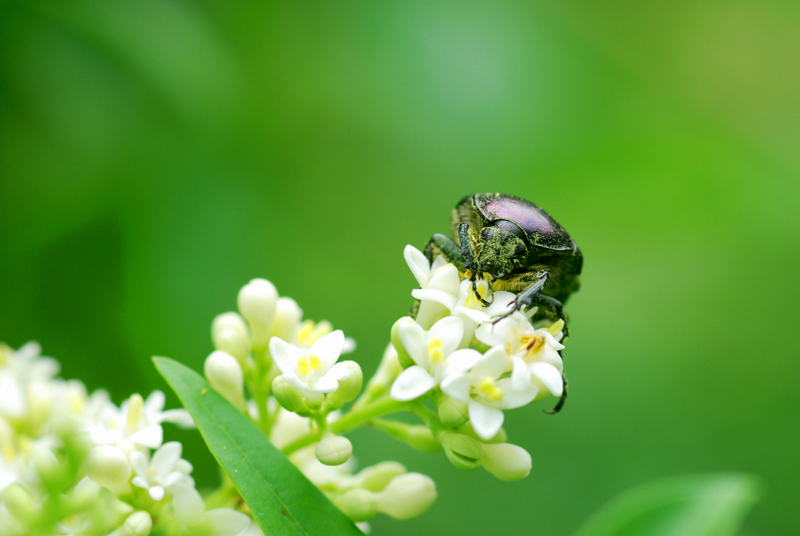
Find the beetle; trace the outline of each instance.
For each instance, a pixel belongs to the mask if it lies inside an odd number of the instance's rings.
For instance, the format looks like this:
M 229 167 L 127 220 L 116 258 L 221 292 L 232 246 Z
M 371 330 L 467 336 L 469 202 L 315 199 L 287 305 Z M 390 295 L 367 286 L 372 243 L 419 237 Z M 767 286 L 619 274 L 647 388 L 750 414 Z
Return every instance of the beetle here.
M 582 253 L 568 233 L 544 210 L 535 204 L 515 196 L 497 193 L 479 193 L 466 196 L 458 203 L 453 211 L 451 223 L 452 239 L 442 234 L 434 234 L 426 246 L 425 253 L 431 263 L 436 255 L 442 255 L 457 268 L 462 276 L 471 280 L 474 294 L 485 306 L 490 304 L 478 293 L 477 280 L 485 275 L 493 290 L 507 290 L 517 294 L 510 311 L 495 322 L 524 307 L 538 307 L 532 320 L 546 318 L 554 321 L 560 319 L 564 321 L 564 336 L 569 335 L 563 305 L 569 296 L 579 288 L 579 277 L 583 263 Z M 566 396 L 566 379 L 565 392 L 553 412 L 560 410 Z

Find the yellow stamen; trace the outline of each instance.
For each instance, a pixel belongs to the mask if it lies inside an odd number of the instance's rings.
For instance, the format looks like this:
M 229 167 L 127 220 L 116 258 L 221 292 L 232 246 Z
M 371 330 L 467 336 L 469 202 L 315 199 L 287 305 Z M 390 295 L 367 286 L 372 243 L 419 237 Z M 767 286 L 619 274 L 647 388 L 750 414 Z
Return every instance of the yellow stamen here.
M 13 446 L 8 442 L 3 445 L 2 453 L 4 458 L 7 463 L 9 463 L 13 461 L 15 457 L 15 452 Z
M 308 347 L 321 337 L 330 333 L 333 331 L 332 326 L 329 321 L 323 321 L 316 323 L 310 320 L 307 320 L 302 323 L 298 333 L 298 341 L 300 345 Z
M 468 295 L 466 300 L 465 305 L 470 308 L 476 305 L 482 306 L 484 304 L 477 298 L 479 297 L 484 300 L 486 299 L 486 286 L 482 284 L 478 284 L 475 292 L 470 292 Z M 476 297 L 476 291 L 478 295 Z
M 539 334 L 524 334 L 519 337 L 520 344 L 526 351 L 526 357 L 529 357 L 537 353 L 543 349 L 545 342 L 544 336 Z
M 436 362 L 443 363 L 444 358 L 443 353 L 441 341 L 438 337 L 428 343 L 428 350 L 430 361 L 431 366 L 434 366 Z
M 308 357 L 302 356 L 304 357 L 299 358 L 297 362 L 298 373 L 300 376 L 304 376 L 308 375 L 311 369 Z
M 310 343 L 307 342 L 311 334 L 314 329 L 315 323 L 310 320 L 305 320 L 301 325 L 298 331 L 298 342 L 303 345 L 310 346 Z
M 560 319 L 554 323 L 548 330 L 554 337 L 558 334 L 558 332 L 562 330 L 564 326 L 564 321 Z
M 4 365 L 5 363 L 9 361 L 13 353 L 10 347 L 5 343 L 0 343 L 0 366 Z
M 137 425 L 141 417 L 143 406 L 143 400 L 140 394 L 133 394 L 129 400 L 127 418 L 127 423 L 130 428 L 135 428 Z
M 496 386 L 493 378 L 486 376 L 475 386 L 481 394 L 490 401 L 499 401 L 504 395 L 504 391 Z
M 314 355 L 310 355 L 309 358 L 309 364 L 311 369 L 314 370 L 320 370 L 322 366 L 320 359 L 316 356 Z

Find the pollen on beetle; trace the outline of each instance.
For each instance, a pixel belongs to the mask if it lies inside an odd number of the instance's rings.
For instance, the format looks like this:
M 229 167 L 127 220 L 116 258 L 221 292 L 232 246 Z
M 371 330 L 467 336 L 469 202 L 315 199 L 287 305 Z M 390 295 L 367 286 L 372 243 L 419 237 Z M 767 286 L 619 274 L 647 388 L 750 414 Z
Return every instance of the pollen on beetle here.
M 429 352 L 431 366 L 435 366 L 436 362 L 442 363 L 444 359 L 441 340 L 438 337 L 428 343 L 428 354 Z
M 500 400 L 504 395 L 504 391 L 496 386 L 493 378 L 487 376 L 477 383 L 476 387 L 482 396 L 483 396 L 489 400 L 495 402 Z

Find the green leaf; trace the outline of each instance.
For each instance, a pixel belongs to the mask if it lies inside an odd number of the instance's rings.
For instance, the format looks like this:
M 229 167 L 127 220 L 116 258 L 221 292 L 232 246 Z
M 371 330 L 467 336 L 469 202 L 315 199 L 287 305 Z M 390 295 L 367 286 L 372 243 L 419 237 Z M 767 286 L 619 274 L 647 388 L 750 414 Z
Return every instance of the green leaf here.
M 213 455 L 228 474 L 247 503 L 265 534 L 272 536 L 287 535 L 316 535 L 321 534 L 363 536 L 353 523 L 324 496 L 277 448 L 273 446 L 256 426 L 213 389 L 201 376 L 189 368 L 171 359 L 158 357 L 153 359 L 157 368 L 178 396 L 195 421 L 199 430 Z
M 724 474 L 720 475 L 674 477 L 645 484 L 622 493 L 593 515 L 575 535 L 579 536 L 731 536 L 735 534 L 745 515 L 761 495 L 761 486 L 757 477 L 741 474 Z

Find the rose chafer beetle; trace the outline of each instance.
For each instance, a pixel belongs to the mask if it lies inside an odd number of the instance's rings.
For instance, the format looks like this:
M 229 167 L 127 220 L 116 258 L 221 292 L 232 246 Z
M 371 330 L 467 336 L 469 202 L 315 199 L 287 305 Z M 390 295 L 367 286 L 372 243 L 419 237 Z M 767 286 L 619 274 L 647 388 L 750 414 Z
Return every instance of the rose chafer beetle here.
M 425 253 L 431 263 L 436 255 L 442 255 L 458 269 L 462 276 L 471 280 L 474 294 L 484 305 L 490 304 L 478 292 L 476 281 L 483 276 L 489 282 L 493 290 L 506 290 L 518 294 L 509 313 L 524 307 L 538 307 L 531 321 L 545 318 L 555 321 L 559 319 L 564 321 L 564 336 L 569 335 L 563 305 L 572 292 L 578 290 L 583 260 L 581 252 L 567 232 L 545 210 L 530 202 L 514 196 L 496 193 L 480 193 L 464 197 L 453 210 L 451 225 L 454 240 L 442 234 L 435 234 L 427 244 Z M 566 379 L 564 394 L 553 412 L 560 410 L 566 396 Z

